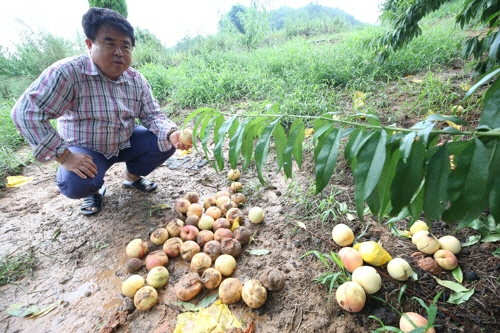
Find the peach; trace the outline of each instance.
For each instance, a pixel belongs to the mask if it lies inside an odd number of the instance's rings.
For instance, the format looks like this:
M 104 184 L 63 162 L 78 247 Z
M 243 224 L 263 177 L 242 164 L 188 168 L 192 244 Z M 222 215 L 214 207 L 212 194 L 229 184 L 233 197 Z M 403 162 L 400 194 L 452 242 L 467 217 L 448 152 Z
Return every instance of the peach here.
M 414 222 L 410 228 L 409 232 L 410 230 L 411 235 L 415 234 L 418 231 L 423 230 L 428 231 L 429 229 L 428 224 L 427 226 L 426 222 L 419 220 L 418 220 Z
M 220 218 L 216 220 L 215 221 L 213 226 L 213 230 L 216 231 L 219 229 L 224 228 L 228 229 L 231 227 L 231 223 L 225 218 Z
M 169 259 L 166 253 L 162 250 L 158 250 L 153 252 L 152 252 L 146 257 L 145 262 L 146 269 L 149 271 L 155 267 L 160 266 L 164 266 L 168 265 Z
M 228 210 L 226 214 L 226 219 L 230 222 L 231 226 L 236 222 L 239 224 L 242 224 L 244 216 L 243 212 L 238 208 L 232 208 Z
M 178 299 L 182 301 L 187 301 L 195 297 L 202 289 L 202 284 L 198 273 L 190 273 L 183 276 L 174 287 L 175 292 Z
M 197 227 L 199 223 L 200 217 L 196 215 L 189 215 L 185 220 L 185 224 L 187 225 L 191 225 Z
M 227 213 L 230 209 L 234 208 L 238 208 L 238 207 L 237 203 L 231 200 L 227 200 L 222 204 L 220 208 L 222 215 L 227 217 Z
M 182 258 L 186 261 L 190 262 L 194 256 L 196 254 L 200 252 L 200 246 L 195 242 L 191 240 L 189 240 L 182 243 L 180 250 L 180 254 Z
M 143 239 L 134 239 L 128 243 L 126 247 L 126 255 L 130 258 L 141 258 L 148 253 L 148 244 L 147 242 L 142 240 Z
M 169 237 L 178 237 L 182 228 L 185 224 L 184 221 L 183 221 L 179 219 L 175 219 L 167 224 L 166 229 L 168 231 L 169 235 Z
M 214 218 L 208 215 L 202 215 L 198 224 L 199 229 L 202 230 L 211 230 L 213 226 L 214 222 Z
M 440 238 L 438 240 L 440 244 L 440 248 L 451 252 L 456 255 L 457 254 L 461 251 L 461 243 L 456 237 L 448 235 Z
M 198 233 L 196 241 L 200 246 L 200 248 L 203 248 L 205 244 L 209 242 L 210 241 L 214 240 L 214 233 L 210 230 L 202 230 Z
M 186 216 L 195 215 L 199 217 L 201 217 L 203 212 L 203 207 L 198 203 L 191 203 L 188 207 L 186 212 Z
M 349 281 L 344 283 L 338 287 L 335 294 L 337 303 L 345 310 L 351 312 L 358 312 L 362 310 L 366 301 L 366 295 L 364 289 L 357 282 Z
M 242 250 L 242 248 L 241 244 L 238 240 L 231 238 L 225 238 L 221 243 L 221 253 L 224 254 L 228 254 L 236 258 L 237 257 L 241 254 Z
M 361 254 L 355 249 L 351 247 L 343 247 L 343 248 L 339 250 L 338 254 L 346 270 L 351 273 L 357 268 L 363 265 L 363 260 Z
M 247 244 L 250 240 L 251 236 L 250 232 L 247 228 L 243 227 L 240 226 L 234 230 L 233 235 L 234 239 L 238 240 L 239 241 L 241 245 Z
M 225 239 L 229 238 L 233 238 L 233 234 L 231 230 L 230 229 L 222 228 L 217 230 L 216 230 L 214 234 L 214 240 L 220 242 L 220 243 Z
M 236 268 L 236 261 L 234 257 L 230 255 L 226 254 L 221 254 L 215 261 L 214 266 L 222 275 L 226 277 L 232 275 L 234 272 Z
M 227 175 L 228 179 L 231 180 L 235 181 L 239 179 L 241 175 L 240 171 L 237 169 L 233 169 L 229 171 Z
M 355 269 L 352 274 L 352 281 L 358 283 L 364 290 L 367 294 L 371 294 L 375 293 L 381 289 L 382 283 L 381 277 L 375 268 L 368 266 L 362 266 Z
M 197 236 L 199 232 L 198 228 L 194 226 L 190 225 L 185 225 L 181 230 L 180 237 L 182 240 L 183 241 L 191 240 L 196 240 Z
M 455 255 L 450 251 L 442 249 L 438 249 L 434 254 L 433 257 L 434 259 L 440 267 L 446 270 L 452 270 L 456 268 L 458 264 L 458 261 Z
M 217 269 L 213 268 L 207 268 L 203 273 L 201 277 L 201 282 L 206 289 L 212 290 L 218 287 L 220 284 L 222 280 L 222 276 L 220 272 Z
M 429 232 L 425 230 L 420 230 L 416 232 L 412 235 L 412 242 L 415 246 L 417 244 L 418 240 L 419 240 L 424 237 L 430 234 L 429 233 Z
M 186 128 L 180 132 L 179 139 L 179 141 L 184 145 L 191 146 L 193 140 L 192 129 Z
M 424 327 L 428 324 L 428 320 L 424 317 L 416 313 L 412 312 L 406 312 L 401 316 L 399 325 L 401 330 L 405 333 L 406 333 L 410 332 L 416 328 Z M 434 328 L 430 328 L 425 331 L 425 333 L 435 333 L 435 329 Z
M 238 192 L 242 190 L 242 183 L 240 182 L 232 182 L 230 186 L 230 190 L 234 193 Z
M 188 200 L 184 198 L 179 198 L 175 201 L 174 206 L 174 210 L 179 213 L 184 214 L 186 214 L 189 206 L 191 205 L 191 202 Z
M 157 228 L 150 236 L 150 240 L 153 244 L 157 245 L 161 245 L 165 243 L 165 241 L 169 238 L 169 234 L 166 228 Z
M 151 309 L 156 303 L 158 299 L 158 295 L 156 289 L 151 286 L 145 286 L 138 290 L 134 297 L 134 304 L 136 308 L 140 311 L 147 311 Z
M 353 232 L 350 227 L 344 224 L 340 223 L 336 225 L 335 226 L 332 231 L 332 237 L 335 243 L 341 246 L 348 246 L 352 244 L 354 240 L 354 236 Z
M 433 254 L 439 249 L 440 245 L 438 239 L 430 233 L 418 239 L 416 245 L 419 251 L 420 251 L 427 254 Z
M 216 206 L 216 201 L 215 197 L 209 197 L 205 199 L 203 203 L 203 207 L 204 207 L 206 211 L 209 207 Z
M 257 224 L 261 223 L 264 219 L 265 214 L 263 209 L 260 207 L 256 206 L 251 208 L 248 214 L 249 221 L 255 224 Z
M 203 252 L 209 255 L 211 258 L 213 262 L 221 255 L 221 246 L 220 242 L 213 240 L 206 243 L 203 248 Z
M 215 206 L 209 206 L 205 211 L 205 215 L 211 216 L 214 220 L 217 220 L 219 218 L 221 218 L 222 214 L 221 209 Z
M 246 198 L 244 194 L 240 193 L 235 193 L 231 198 L 233 202 L 235 202 L 240 208 L 245 202 L 246 204 Z
M 145 282 L 143 277 L 137 274 L 129 276 L 122 284 L 121 289 L 122 292 L 126 297 L 133 298 L 137 291 L 145 285 Z
M 241 299 L 241 294 L 243 285 L 238 279 L 234 278 L 228 278 L 223 280 L 219 287 L 219 297 L 223 304 L 233 304 L 239 302 Z
M 194 203 L 198 203 L 199 201 L 199 197 L 197 193 L 195 192 L 187 192 L 185 195 L 185 199 L 187 199 L 191 204 Z
M 148 284 L 149 285 L 155 288 L 161 288 L 165 286 L 168 282 L 169 278 L 169 273 L 167 269 L 163 266 L 157 266 L 150 270 L 147 276 L 146 280 Z
M 241 294 L 243 300 L 245 304 L 246 304 L 251 308 L 259 308 L 264 304 L 267 299 L 267 291 L 260 281 L 255 279 L 251 279 L 246 282 L 243 286 Z
M 387 270 L 390 276 L 394 279 L 398 281 L 405 281 L 412 275 L 413 271 L 408 262 L 405 260 L 401 258 L 393 258 L 387 265 Z
M 223 205 L 226 201 L 230 201 L 231 200 L 229 196 L 224 195 L 219 197 L 216 200 L 216 205 L 220 210 L 221 209 Z
M 163 245 L 163 250 L 170 258 L 177 257 L 180 253 L 180 249 L 183 243 L 181 239 L 177 237 L 175 237 L 168 239 Z
M 211 258 L 206 253 L 200 252 L 194 255 L 191 260 L 190 267 L 192 271 L 196 272 L 201 275 L 207 269 L 211 266 L 212 262 Z
M 217 199 L 221 197 L 222 196 L 230 197 L 230 193 L 227 191 L 218 191 L 217 193 L 216 191 L 215 198 L 216 199 Z

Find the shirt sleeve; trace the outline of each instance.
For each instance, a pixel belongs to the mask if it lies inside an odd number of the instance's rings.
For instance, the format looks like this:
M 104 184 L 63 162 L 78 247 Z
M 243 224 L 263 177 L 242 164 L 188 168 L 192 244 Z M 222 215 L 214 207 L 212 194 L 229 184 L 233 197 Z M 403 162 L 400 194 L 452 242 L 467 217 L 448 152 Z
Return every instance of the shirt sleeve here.
M 144 96 L 143 94 L 142 109 L 140 115 L 140 120 L 141 124 L 156 135 L 158 136 L 158 144 L 160 151 L 166 151 L 170 150 L 172 146 L 167 135 L 172 130 L 177 130 L 177 125 L 167 117 L 165 113 L 160 110 L 159 104 L 153 95 L 151 87 L 145 78 L 141 74 Z
M 71 85 L 59 69 L 55 68 L 47 68 L 36 81 L 34 81 L 18 100 L 11 111 L 11 116 L 16 126 L 22 135 L 34 149 L 33 156 L 40 161 L 47 160 L 55 157 L 61 154 L 68 146 L 62 139 L 50 122 L 51 119 L 55 119 L 60 117 L 71 102 L 72 98 L 71 89 Z

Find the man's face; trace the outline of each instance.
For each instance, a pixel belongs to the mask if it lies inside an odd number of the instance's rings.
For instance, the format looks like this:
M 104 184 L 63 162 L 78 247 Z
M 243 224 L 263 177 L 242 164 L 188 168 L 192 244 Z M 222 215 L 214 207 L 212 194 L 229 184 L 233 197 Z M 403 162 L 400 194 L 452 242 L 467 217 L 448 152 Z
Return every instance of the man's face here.
M 94 42 L 93 42 L 86 38 L 86 44 L 90 52 L 90 56 L 93 61 L 103 73 L 107 77 L 112 80 L 116 80 L 121 74 L 129 68 L 132 60 L 132 42 L 130 37 L 116 30 L 109 26 L 104 25 L 99 29 Z

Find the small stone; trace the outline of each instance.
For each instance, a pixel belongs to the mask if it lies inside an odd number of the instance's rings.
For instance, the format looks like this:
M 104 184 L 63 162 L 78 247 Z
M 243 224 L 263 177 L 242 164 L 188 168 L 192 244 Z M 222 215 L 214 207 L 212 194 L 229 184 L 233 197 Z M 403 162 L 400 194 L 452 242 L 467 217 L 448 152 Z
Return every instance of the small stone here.
M 84 294 L 85 297 L 89 297 L 93 294 L 89 291 L 86 291 Z
M 474 281 L 479 280 L 479 276 L 473 271 L 467 271 L 464 276 L 467 281 Z

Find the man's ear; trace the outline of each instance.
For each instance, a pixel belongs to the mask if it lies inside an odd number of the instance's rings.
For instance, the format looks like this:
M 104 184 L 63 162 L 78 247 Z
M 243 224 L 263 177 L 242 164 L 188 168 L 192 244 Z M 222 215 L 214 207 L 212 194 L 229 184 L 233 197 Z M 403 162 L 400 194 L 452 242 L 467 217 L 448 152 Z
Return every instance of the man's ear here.
M 85 42 L 87 46 L 88 50 L 90 50 L 92 46 L 92 44 L 93 44 L 91 40 L 87 38 L 86 40 L 85 38 Z

